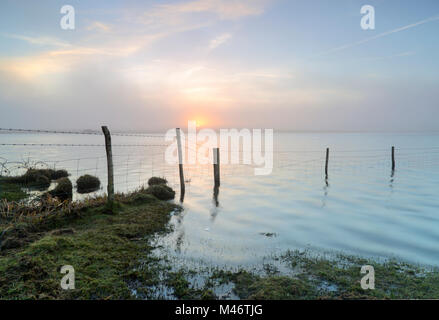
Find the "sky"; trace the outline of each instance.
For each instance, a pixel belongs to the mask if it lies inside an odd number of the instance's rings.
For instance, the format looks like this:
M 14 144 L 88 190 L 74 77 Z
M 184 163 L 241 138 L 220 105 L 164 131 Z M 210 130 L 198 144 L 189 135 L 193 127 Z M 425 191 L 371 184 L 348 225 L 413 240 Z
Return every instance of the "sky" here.
M 187 126 L 187 120 L 196 120 L 200 126 L 212 128 L 268 128 L 289 131 L 439 131 L 439 1 L 435 0 L 208 0 L 148 1 L 80 0 L 42 1 L 1 0 L 0 8 L 0 126 L 4 128 L 53 129 L 99 129 L 101 125 L 108 125 L 110 129 L 152 132 Z M 64 30 L 60 27 L 61 7 L 67 4 L 75 8 L 75 30 Z M 360 23 L 363 16 L 360 11 L 363 4 L 375 7 L 375 30 L 362 30 Z

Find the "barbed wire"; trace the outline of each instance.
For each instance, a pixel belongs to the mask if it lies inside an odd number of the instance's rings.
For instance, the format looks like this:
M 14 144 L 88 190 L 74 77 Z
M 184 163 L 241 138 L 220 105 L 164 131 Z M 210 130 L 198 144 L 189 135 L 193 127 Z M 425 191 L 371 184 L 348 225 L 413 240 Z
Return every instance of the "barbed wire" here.
M 51 143 L 0 143 L 0 146 L 54 146 L 61 147 L 59 146 L 68 147 L 105 147 L 105 144 L 73 144 Z M 112 144 L 112 147 L 166 147 L 169 145 L 167 144 Z
M 163 147 L 169 147 L 170 143 L 166 144 L 149 143 L 125 144 L 112 144 L 112 147 L 144 147 L 150 149 L 120 150 L 114 154 L 114 167 L 115 189 L 128 191 L 146 185 L 148 177 L 157 176 L 165 177 L 173 185 L 179 185 L 178 166 L 165 162 L 165 153 Z M 52 168 L 60 167 L 67 170 L 71 175 L 72 183 L 82 174 L 92 174 L 106 181 L 106 172 L 105 155 L 90 157 L 88 152 L 84 152 L 85 157 L 79 157 L 73 152 L 66 152 L 76 158 L 70 159 L 64 159 L 58 158 L 64 153 L 56 151 L 56 159 L 44 161 L 28 156 L 27 161 L 9 161 L 4 156 L 0 157 L 0 176 L 4 172 L 22 173 L 26 168 L 37 166 Z M 391 148 L 361 149 L 344 149 L 330 148 L 330 172 L 349 174 L 356 171 L 362 174 L 364 168 L 385 169 L 390 168 L 390 154 Z M 289 150 L 281 149 L 273 150 L 274 159 L 273 170 L 285 170 L 277 172 L 285 173 L 291 170 L 299 170 L 306 176 L 323 174 L 325 148 L 318 150 L 312 150 L 317 146 L 310 146 L 308 150 L 305 145 L 304 150 Z M 434 167 L 439 161 L 439 146 L 425 147 L 427 146 L 395 148 L 398 168 L 425 167 L 429 166 Z M 190 181 L 200 180 L 204 183 L 213 177 L 213 172 L 212 164 L 196 164 L 185 164 L 185 179 L 190 186 Z M 236 177 L 252 175 L 252 169 L 260 167 L 252 164 L 235 163 L 221 163 L 221 176 L 231 180 Z M 101 147 L 95 151 L 97 155 L 105 152 L 105 144 L 86 143 L 0 143 L 0 146 L 59 147 Z M 44 133 L 89 135 L 104 136 L 100 131 L 66 131 L 0 128 L 0 133 Z M 115 132 L 111 136 L 122 136 L 163 138 L 163 136 L 155 135 Z M 255 152 L 247 150 L 223 152 L 231 156 L 237 153 L 242 157 Z M 198 153 L 198 143 L 195 148 L 190 144 L 185 142 L 184 147 L 185 153 L 190 150 Z M 103 185 L 96 193 L 106 193 Z M 51 189 L 56 181 L 51 181 Z
M 61 134 L 84 135 L 97 135 L 102 136 L 103 134 L 102 132 L 94 131 L 74 131 L 52 130 L 31 129 L 11 128 L 0 128 L 0 132 L 2 131 L 5 133 L 38 133 Z M 110 134 L 113 136 L 122 136 L 141 137 L 158 138 L 162 138 L 165 136 L 162 134 L 153 134 L 131 133 L 118 132 L 114 132 Z
M 149 177 L 156 176 L 166 177 L 170 184 L 178 187 L 178 167 L 174 165 L 170 165 L 163 162 L 155 163 L 146 163 L 145 159 L 133 159 L 127 154 L 127 161 L 121 160 L 115 168 L 114 178 L 115 188 L 117 192 L 129 192 L 142 186 L 147 186 L 147 181 Z M 347 165 L 345 159 L 335 159 L 330 162 L 331 171 L 339 174 L 348 174 L 358 172 L 362 172 L 363 164 L 368 168 L 374 168 L 378 170 L 389 168 L 388 159 L 359 160 L 353 162 L 349 158 Z M 304 177 L 307 179 L 312 176 L 316 177 L 322 175 L 322 169 L 324 162 L 324 157 L 304 160 L 289 159 L 284 163 L 280 163 L 274 164 L 273 170 L 300 170 Z M 191 182 L 202 181 L 204 183 L 213 177 L 211 164 L 201 165 L 195 164 L 191 166 L 185 166 L 185 179 L 189 187 Z M 82 174 L 94 172 L 96 176 L 103 179 L 105 184 L 106 167 L 96 163 L 96 167 L 87 166 L 87 160 L 84 163 L 79 161 L 93 158 L 88 157 L 86 158 L 78 158 L 78 166 L 77 171 L 73 166 L 64 168 L 72 173 L 72 183 Z M 248 178 L 253 175 L 250 170 L 258 166 L 239 164 L 232 166 L 224 165 L 221 169 L 221 176 L 233 178 L 244 176 Z M 424 166 L 430 162 L 410 159 L 408 162 L 400 161 L 400 168 L 405 167 L 409 168 L 414 167 Z M 103 184 L 100 189 L 89 194 L 79 194 L 74 190 L 74 196 L 77 200 L 90 195 L 105 194 L 105 188 Z M 49 189 L 40 192 L 46 192 L 54 187 L 56 181 L 53 181 Z M 10 162 L 21 166 L 21 163 L 16 161 Z M 33 188 L 44 187 L 45 185 L 33 186 Z M 141 165 L 134 165 L 136 161 Z M 39 164 L 45 164 L 41 160 Z M 98 159 L 104 157 L 95 157 Z

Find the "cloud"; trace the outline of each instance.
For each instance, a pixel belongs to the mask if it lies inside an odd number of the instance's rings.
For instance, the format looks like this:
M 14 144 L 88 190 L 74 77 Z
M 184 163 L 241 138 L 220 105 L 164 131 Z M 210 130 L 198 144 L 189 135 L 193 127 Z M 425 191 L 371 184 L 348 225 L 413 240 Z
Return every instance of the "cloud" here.
M 296 130 L 369 128 L 374 129 L 387 128 L 389 121 L 396 121 L 392 128 L 417 127 L 409 121 L 424 121 L 434 127 L 439 111 L 435 102 L 439 100 L 434 86 L 426 81 L 420 83 L 416 77 L 409 79 L 389 79 L 378 73 L 376 78 L 346 74 L 339 78 L 314 65 L 274 61 L 259 62 L 247 61 L 240 55 L 225 60 L 209 56 L 209 50 L 214 50 L 232 39 L 230 20 L 220 26 L 221 21 L 258 15 L 264 11 L 266 1 L 189 0 L 184 3 L 154 5 L 149 9 L 127 8 L 127 15 L 120 14 L 116 18 L 110 13 L 99 21 L 88 19 L 90 24 L 77 30 L 78 34 L 68 43 L 48 36 L 8 35 L 29 43 L 35 47 L 14 56 L 0 55 L 0 114 L 4 115 L 0 121 L 6 125 L 34 126 L 36 122 L 41 127 L 96 128 L 101 122 L 118 129 L 159 130 L 180 125 L 192 114 L 214 119 L 225 126 L 271 127 Z M 385 51 L 377 59 L 409 56 L 416 52 L 400 50 L 392 52 Z M 202 30 L 198 33 L 162 40 L 187 30 L 199 29 L 204 26 L 214 26 L 213 30 Z M 365 42 L 424 23 L 424 21 L 397 29 L 364 40 Z M 421 96 L 423 116 L 417 107 Z M 206 40 L 205 35 L 218 31 Z M 52 46 L 40 50 L 39 46 Z
M 30 55 L 10 57 L 0 57 L 0 71 L 2 71 L 4 76 L 8 76 L 12 78 L 19 78 L 28 81 L 32 81 L 37 84 L 45 81 L 47 76 L 51 76 L 57 74 L 64 74 L 68 78 L 68 73 L 76 68 L 80 68 L 91 63 L 99 63 L 101 66 L 106 64 L 111 68 L 117 58 L 122 58 L 133 55 L 142 49 L 151 45 L 154 41 L 167 35 L 167 33 L 157 33 L 157 34 L 125 36 L 117 34 L 99 42 L 89 41 L 81 41 L 76 44 L 68 44 L 49 37 L 32 37 L 21 35 L 12 35 L 17 39 L 23 40 L 36 45 L 49 45 L 57 47 Z
M 14 39 L 25 41 L 31 44 L 38 45 L 46 46 L 67 47 L 71 46 L 72 45 L 68 43 L 55 38 L 44 36 L 28 36 L 13 34 L 0 34 L 2 35 L 9 38 Z
M 265 4 L 269 1 L 265 0 L 195 0 L 176 4 L 164 4 L 156 5 L 152 10 L 148 10 L 146 17 L 153 19 L 155 18 L 162 19 L 175 18 L 182 15 L 196 13 L 210 13 L 214 14 L 221 19 L 235 19 L 248 16 L 263 14 Z
M 392 34 L 416 27 L 420 25 L 439 20 L 439 16 L 435 16 L 417 22 L 385 32 L 379 34 L 359 41 L 343 45 L 329 50 L 316 55 L 317 56 L 322 56 L 347 49 L 356 46 L 375 40 Z
M 215 38 L 210 41 L 209 46 L 209 50 L 212 50 L 218 47 L 228 41 L 233 36 L 229 33 L 224 33 L 226 34 L 222 34 Z
M 263 13 L 267 4 L 273 0 L 194 0 L 190 1 L 169 4 L 158 4 L 140 14 L 129 14 L 128 20 L 134 20 L 147 26 L 154 29 L 169 27 L 180 28 L 178 27 L 189 28 L 196 28 L 209 26 L 221 20 L 235 20 L 246 17 L 259 15 Z
M 133 56 L 159 39 L 164 38 L 177 33 L 200 28 L 210 25 L 219 19 L 233 19 L 262 13 L 268 0 L 194 0 L 169 4 L 156 4 L 142 12 L 141 19 L 133 19 L 139 10 L 128 10 L 127 23 L 120 24 L 116 27 L 105 21 L 94 21 L 81 31 L 85 32 L 76 42 L 68 43 L 52 37 L 6 34 L 4 36 L 25 41 L 33 45 L 54 47 L 42 52 L 13 58 L 0 56 L 0 69 L 12 76 L 17 76 L 23 79 L 38 81 L 47 75 L 58 73 L 66 73 L 92 61 L 98 61 L 101 65 L 107 63 L 112 64 L 116 61 L 112 58 Z M 233 36 L 228 33 L 224 33 L 211 40 L 207 49 L 212 50 L 225 43 Z M 205 13 L 209 14 L 204 20 L 191 19 L 190 14 Z M 145 24 L 152 23 L 145 29 Z M 212 20 L 212 14 L 217 18 Z
M 87 27 L 87 30 L 91 31 L 95 31 L 108 32 L 112 29 L 111 28 L 108 24 L 101 23 L 103 22 L 95 21 Z
M 116 57 L 126 57 L 138 53 L 159 39 L 167 37 L 174 34 L 208 26 L 215 22 L 211 15 L 207 16 L 204 20 L 191 19 L 190 14 L 195 13 L 206 13 L 215 15 L 217 19 L 233 19 L 262 13 L 265 5 L 269 0 L 194 0 L 169 4 L 156 4 L 141 13 L 141 19 L 133 19 L 139 10 L 128 10 L 127 23 L 120 24 L 117 28 L 107 22 L 99 21 L 94 21 L 81 31 L 85 33 L 75 42 L 70 43 L 48 36 L 35 36 L 12 34 L 3 34 L 3 36 L 28 42 L 33 45 L 55 47 L 34 54 L 21 57 L 0 57 L 0 69 L 8 73 L 24 78 L 37 80 L 39 76 L 61 72 L 68 72 L 79 65 L 88 63 L 90 61 L 99 61 L 102 65 L 104 59 Z M 210 41 L 208 49 L 212 50 L 228 41 L 233 35 L 225 33 Z M 144 24 L 151 24 L 149 27 L 145 28 Z

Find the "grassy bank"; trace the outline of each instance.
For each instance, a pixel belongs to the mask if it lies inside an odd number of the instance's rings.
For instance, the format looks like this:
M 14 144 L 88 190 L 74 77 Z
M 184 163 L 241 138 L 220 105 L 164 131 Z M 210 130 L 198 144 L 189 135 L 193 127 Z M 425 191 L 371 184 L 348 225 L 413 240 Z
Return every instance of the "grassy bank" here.
M 232 297 L 244 299 L 354 299 L 439 298 L 439 272 L 396 261 L 381 262 L 343 255 L 330 258 L 312 256 L 309 252 L 292 251 L 276 258 L 273 264 L 264 265 L 264 272 L 240 269 L 232 271 L 210 268 L 206 270 L 174 269 L 166 257 L 153 254 L 152 239 L 170 231 L 168 222 L 172 214 L 178 214 L 181 209 L 178 205 L 157 199 L 174 197 L 172 189 L 155 187 L 148 190 L 141 190 L 125 195 L 117 195 L 115 211 L 108 211 L 105 197 L 92 199 L 81 203 L 61 202 L 51 199 L 44 200 L 37 208 L 2 201 L 0 210 L 0 299 L 152 299 L 161 298 L 184 299 L 215 299 L 225 297 L 218 293 L 218 288 L 225 287 L 233 293 Z M 71 265 L 75 268 L 76 281 L 74 290 L 62 290 L 59 283 L 64 275 L 59 271 L 63 265 Z M 361 290 L 360 280 L 364 275 L 360 273 L 362 265 L 372 265 L 375 269 L 375 290 Z M 194 281 L 203 273 L 204 280 L 201 286 Z M 21 191 L 9 184 L 11 194 Z M 279 272 L 279 265 L 290 272 Z
M 0 299 L 126 299 L 133 298 L 130 286 L 137 281 L 143 281 L 148 272 L 144 270 L 141 275 L 135 272 L 140 260 L 147 255 L 150 249 L 148 243 L 149 237 L 157 233 L 164 232 L 171 213 L 180 207 L 173 204 L 159 200 L 143 190 L 127 195 L 118 195 L 116 209 L 110 214 L 105 204 L 105 198 L 100 198 L 78 205 L 56 203 L 59 209 L 47 215 L 42 211 L 36 215 L 31 213 L 22 219 L 8 219 L 3 215 L 0 225 L 1 242 L 0 261 Z M 60 288 L 60 281 L 63 275 L 59 271 L 64 264 L 74 266 L 76 277 L 76 289 L 67 291 Z

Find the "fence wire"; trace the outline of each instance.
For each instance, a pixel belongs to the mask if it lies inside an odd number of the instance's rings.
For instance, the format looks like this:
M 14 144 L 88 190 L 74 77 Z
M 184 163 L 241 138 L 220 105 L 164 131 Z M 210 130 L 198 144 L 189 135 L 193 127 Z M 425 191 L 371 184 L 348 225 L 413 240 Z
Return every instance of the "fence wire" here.
M 102 183 L 100 189 L 90 194 L 80 194 L 74 191 L 74 200 L 96 195 L 105 195 L 107 182 L 107 163 L 104 143 L 37 143 L 36 142 L 17 142 L 0 143 L 8 151 L 0 150 L 0 176 L 18 176 L 24 174 L 28 168 L 36 168 L 57 170 L 63 169 L 68 171 L 70 179 L 74 185 L 79 177 L 87 174 L 98 177 Z M 114 132 L 110 135 L 143 139 L 141 143 L 112 143 L 113 151 L 114 181 L 116 192 L 128 192 L 147 185 L 148 178 L 158 176 L 166 178 L 170 186 L 179 191 L 179 173 L 177 164 L 168 164 L 165 158 L 166 149 L 172 142 L 164 142 L 164 135 L 143 133 Z M 331 178 L 338 175 L 364 175 L 368 169 L 384 176 L 389 175 L 391 165 L 390 148 L 369 149 L 342 149 L 330 151 L 329 174 Z M 324 177 L 325 150 L 278 149 L 273 151 L 273 165 L 272 174 L 293 178 L 302 177 Z M 395 148 L 398 171 L 411 170 L 439 170 L 439 145 L 430 147 Z M 238 178 L 250 178 L 255 176 L 255 169 L 263 166 L 242 163 L 245 156 L 253 157 L 252 151 L 241 150 L 221 154 L 221 182 Z M 191 184 L 213 185 L 213 164 L 184 163 L 185 182 L 190 189 Z M 103 136 L 102 132 L 86 131 L 65 131 L 0 128 L 0 134 L 27 134 L 82 135 Z M 39 194 L 46 185 L 34 185 L 31 193 Z M 236 164 L 230 164 L 230 159 L 237 154 L 240 162 Z M 189 151 L 198 152 L 186 143 L 185 148 L 186 156 Z M 48 191 L 56 187 L 56 181 L 51 181 Z M 226 154 L 231 158 L 224 158 Z M 162 139 L 162 142 L 155 139 Z

